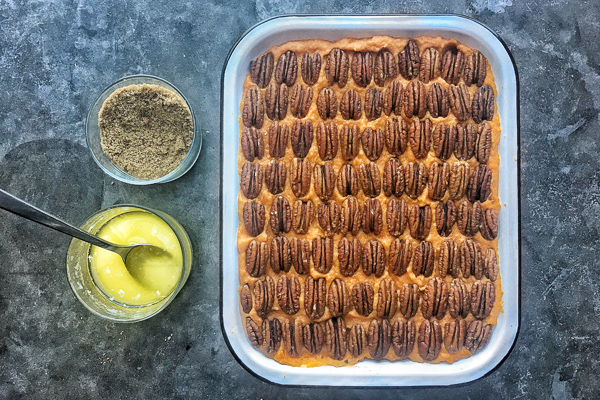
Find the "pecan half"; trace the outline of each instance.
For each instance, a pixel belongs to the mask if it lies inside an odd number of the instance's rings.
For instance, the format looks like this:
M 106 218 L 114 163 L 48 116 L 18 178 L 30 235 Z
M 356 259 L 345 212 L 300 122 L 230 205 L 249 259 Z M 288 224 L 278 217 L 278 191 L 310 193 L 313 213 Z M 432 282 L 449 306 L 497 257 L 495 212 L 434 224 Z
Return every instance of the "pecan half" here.
M 456 126 L 451 126 L 441 122 L 438 123 L 433 131 L 432 137 L 433 141 L 433 149 L 435 154 L 440 160 L 445 161 L 451 157 L 455 147 L 457 132 Z
M 483 325 L 482 321 L 477 321 L 477 320 L 470 323 L 467 329 L 464 347 L 472 354 L 476 353 L 485 347 L 488 343 L 491 337 L 492 329 L 493 328 L 491 324 Z
M 292 256 L 290 243 L 288 239 L 283 236 L 276 236 L 271 241 L 270 252 L 271 266 L 272 270 L 276 273 L 285 272 L 289 272 L 292 265 Z
M 329 85 L 331 86 L 336 82 L 341 89 L 346 85 L 348 79 L 349 63 L 349 58 L 346 52 L 338 48 L 334 48 L 325 58 L 325 63 L 324 72 Z
M 265 318 L 262 324 L 262 332 L 264 339 L 265 353 L 272 356 L 277 352 L 281 344 L 282 334 L 282 329 L 280 321 L 276 318 L 269 320 Z
M 386 115 L 390 115 L 394 114 L 400 117 L 403 106 L 404 95 L 404 91 L 402 83 L 398 80 L 394 80 L 388 85 L 384 91 L 383 98 L 383 105 L 382 109 Z
M 380 318 L 389 319 L 394 316 L 396 312 L 398 301 L 398 296 L 395 284 L 391 279 L 383 279 L 379 284 L 377 299 L 377 316 Z
M 427 114 L 428 105 L 427 92 L 424 84 L 420 81 L 416 80 L 408 83 L 403 93 L 404 96 L 403 103 L 404 112 L 407 118 L 411 118 L 415 116 L 422 119 Z
M 398 68 L 395 59 L 393 55 L 389 50 L 384 48 L 379 51 L 375 57 L 374 80 L 377 86 L 383 87 L 387 79 L 395 77 L 398 75 Z
M 255 278 L 264 275 L 269 259 L 269 253 L 266 242 L 259 242 L 253 239 L 248 245 L 245 252 L 245 264 L 246 272 L 251 276 Z
M 323 274 L 327 274 L 333 266 L 333 245 L 334 247 L 333 239 L 324 237 L 314 237 L 312 245 L 312 254 L 313 262 L 315 269 L 319 272 Z
M 329 119 L 333 119 L 337 114 L 337 99 L 333 90 L 328 88 L 324 88 L 320 90 L 317 99 L 317 110 L 321 119 L 325 120 Z
M 444 327 L 444 346 L 449 353 L 455 353 L 459 351 L 463 348 L 466 336 L 467 325 L 464 319 L 458 319 L 449 321 Z
M 445 163 L 431 162 L 429 171 L 428 196 L 433 200 L 440 200 L 444 197 L 446 193 L 449 180 L 449 176 L 450 170 L 449 165 Z
M 498 217 L 496 211 L 493 209 L 486 209 L 482 215 L 481 226 L 480 231 L 483 238 L 487 240 L 491 240 L 495 239 L 498 235 Z
M 483 121 L 479 126 L 479 135 L 477 136 L 476 147 L 476 156 L 479 163 L 484 164 L 488 162 L 491 150 L 491 138 L 492 132 L 491 127 L 487 121 Z
M 367 337 L 368 341 L 368 346 L 371 358 L 376 360 L 380 360 L 384 358 L 390 349 L 392 342 L 392 327 L 387 319 L 383 319 L 381 323 L 373 319 L 369 325 Z
M 351 66 L 352 77 L 355 83 L 360 87 L 366 87 L 371 82 L 373 75 L 373 58 L 371 52 L 355 52 L 352 59 Z
M 427 48 L 423 53 L 421 57 L 421 62 L 419 74 L 419 78 L 424 84 L 428 83 L 436 78 L 440 75 L 439 56 L 439 51 L 434 48 Z
M 448 286 L 441 278 L 435 277 L 428 282 L 423 293 L 423 301 L 421 306 L 421 310 L 424 318 L 429 319 L 434 317 L 440 320 L 446 315 L 448 304 Z
M 254 294 L 255 308 L 257 315 L 262 318 L 265 319 L 272 308 L 274 303 L 275 289 L 275 284 L 272 278 L 268 275 L 263 279 L 257 280 L 254 285 L 253 294 Z
M 411 284 L 405 283 L 400 290 L 399 299 L 399 308 L 401 312 L 407 319 L 411 318 L 416 315 L 419 308 L 420 300 L 420 292 L 419 287 L 416 283 Z
M 392 196 L 400 197 L 403 195 L 405 187 L 404 176 L 404 170 L 398 159 L 394 158 L 389 158 L 384 167 L 383 180 L 383 188 L 384 194 L 388 197 Z
M 466 191 L 467 198 L 471 202 L 479 201 L 484 202 L 490 196 L 491 192 L 492 171 L 486 164 L 479 164 L 473 171 L 469 179 Z
M 251 199 L 257 198 L 262 190 L 262 184 L 263 176 L 262 169 L 260 164 L 255 164 L 247 162 L 243 165 L 240 177 L 240 187 L 242 192 L 246 198 Z
M 244 156 L 247 160 L 251 162 L 255 159 L 262 159 L 264 155 L 264 143 L 262 135 L 256 128 L 248 128 L 244 127 L 241 137 L 241 146 L 242 152 Z
M 327 304 L 329 311 L 332 316 L 345 316 L 352 309 L 352 305 L 350 295 L 347 287 L 345 283 L 342 279 L 336 278 L 331 282 L 329 288 L 327 298 Z
M 408 219 L 409 214 L 408 207 L 407 203 L 402 199 L 398 200 L 396 199 L 389 199 L 387 203 L 386 218 L 386 223 L 388 232 L 393 236 L 397 237 L 403 234 L 408 224 Z
M 368 127 L 363 131 L 361 139 L 363 151 L 368 159 L 372 161 L 376 161 L 380 156 L 383 150 L 384 146 L 384 136 L 382 130 L 379 128 L 373 129 Z
M 358 238 L 350 239 L 343 237 L 338 243 L 338 256 L 340 273 L 346 277 L 352 276 L 361 266 L 362 252 L 362 245 Z
M 368 317 L 373 311 L 374 294 L 374 290 L 372 286 L 368 282 L 364 282 L 355 284 L 352 289 L 352 301 L 356 311 L 360 316 Z
M 313 54 L 312 57 L 308 52 L 303 54 L 301 65 L 301 72 L 302 78 L 306 84 L 311 86 L 315 84 L 319 78 L 321 66 L 321 56 L 318 52 Z
M 418 350 L 421 357 L 426 361 L 434 361 L 439 355 L 441 350 L 442 340 L 442 331 L 441 327 L 437 321 L 424 320 L 419 327 L 418 340 Z
M 475 202 L 472 207 L 467 201 L 462 201 L 464 202 L 459 203 L 457 211 L 457 225 L 461 233 L 466 236 L 474 236 L 479 231 L 481 223 L 482 215 L 482 211 L 480 203 Z
M 385 270 L 386 259 L 385 256 L 385 250 L 383 244 L 375 239 L 373 239 L 364 244 L 362 252 L 362 265 L 365 275 L 369 276 L 373 274 L 377 277 L 381 277 Z
M 417 44 L 414 40 L 410 39 L 403 50 L 398 54 L 398 61 L 399 71 L 402 76 L 408 80 L 410 80 L 418 76 L 420 69 L 421 62 L 419 48 Z
M 333 193 L 333 190 L 335 186 L 335 173 L 332 166 L 328 161 L 323 165 L 315 165 L 314 170 L 314 188 L 317 195 L 322 201 L 326 201 L 330 199 Z
M 381 233 L 383 225 L 383 214 L 381 206 L 380 201 L 377 199 L 370 198 L 365 201 L 363 210 L 362 219 L 362 229 L 365 234 L 373 233 L 374 235 L 378 235 Z
M 285 156 L 286 149 L 288 141 L 289 127 L 285 124 L 274 121 L 269 128 L 268 133 L 269 149 L 270 155 L 274 158 L 281 158 Z
M 491 121 L 493 118 L 495 110 L 494 111 L 495 103 L 495 95 L 493 90 L 491 86 L 487 85 L 484 85 L 477 89 L 473 96 L 472 105 L 472 115 L 474 122 L 479 123 L 485 120 Z
M 304 88 L 300 83 L 293 88 L 290 98 L 290 111 L 293 116 L 297 118 L 303 118 L 307 115 L 311 105 L 313 96 L 313 91 L 311 87 Z
M 406 194 L 411 198 L 415 199 L 419 197 L 423 192 L 428 183 L 428 171 L 424 164 L 420 163 L 414 163 L 410 162 L 405 169 L 405 186 Z
M 478 319 L 484 319 L 489 316 L 493 307 L 495 300 L 495 287 L 493 283 L 489 281 L 485 282 L 481 281 L 475 281 L 471 288 L 471 311 L 474 317 Z
M 328 319 L 325 325 L 325 345 L 329 356 L 336 360 L 341 360 L 345 356 L 347 349 L 347 336 L 345 323 L 342 317 Z
M 465 284 L 462 279 L 456 278 L 451 282 L 448 303 L 448 307 L 450 314 L 453 318 L 461 317 L 463 318 L 467 317 L 470 311 L 470 294 Z
M 354 324 L 348 332 L 348 351 L 352 357 L 356 357 L 360 356 L 363 352 L 367 345 L 367 338 L 365 330 L 362 325 L 358 324 Z
M 316 133 L 316 139 L 318 147 L 319 157 L 324 161 L 328 161 L 333 159 L 337 156 L 338 150 L 338 133 L 336 123 L 332 122 L 332 121 L 326 124 L 322 122 L 317 126 Z
M 460 261 L 458 247 L 454 239 L 446 239 L 440 246 L 438 254 L 438 269 L 439 273 L 442 278 L 446 277 L 448 275 L 455 277 L 459 277 L 460 267 Z
M 414 276 L 423 275 L 427 277 L 431 276 L 433 272 L 434 266 L 435 251 L 433 245 L 429 242 L 425 241 L 421 241 L 417 247 L 414 254 L 412 269 Z
M 339 140 L 340 151 L 343 161 L 352 161 L 357 155 L 359 151 L 360 143 L 360 128 L 356 125 L 343 125 L 340 131 Z
M 354 90 L 350 89 L 344 93 L 340 102 L 340 112 L 343 118 L 347 120 L 357 120 L 361 118 L 362 113 L 361 102 L 361 98 L 359 94 Z
M 373 88 L 369 88 L 366 92 L 365 97 L 365 115 L 369 121 L 375 120 L 381 116 L 382 108 L 382 99 L 383 95 L 381 91 L 377 89 Z
M 342 235 L 349 233 L 354 236 L 356 236 L 361 228 L 362 218 L 362 214 L 358 200 L 354 197 L 350 196 L 343 202 L 342 207 L 341 226 L 340 230 Z
M 450 199 L 458 200 L 462 198 L 465 194 L 469 179 L 470 175 L 470 169 L 469 164 L 463 163 L 454 163 L 451 168 L 448 189 Z
M 412 320 L 406 321 L 399 319 L 395 321 L 392 327 L 392 347 L 396 355 L 401 359 L 407 358 L 413 352 L 416 335 L 416 329 Z
M 463 74 L 463 78 L 466 84 L 469 85 L 475 84 L 478 86 L 482 86 L 485 80 L 487 73 L 487 59 L 482 53 L 476 50 L 469 55 L 464 66 Z
M 252 310 L 252 296 L 250 288 L 248 284 L 245 284 L 242 288 L 240 292 L 240 302 L 242 309 L 243 312 L 247 314 Z
M 252 318 L 248 316 L 246 319 L 246 332 L 249 340 L 252 346 L 256 348 L 261 347 L 264 342 L 264 338 L 262 334 L 262 330 L 261 329 Z
M 455 146 L 454 151 L 456 157 L 460 160 L 469 160 L 475 155 L 476 149 L 477 133 L 475 127 L 471 124 L 465 124 L 464 127 L 460 125 L 456 125 L 456 130 L 457 130 Z
M 291 163 L 290 169 L 291 174 L 290 178 L 291 178 L 290 184 L 292 191 L 296 197 L 300 198 L 306 196 L 310 190 L 312 173 L 311 169 L 311 165 L 307 158 L 303 158 L 305 159 L 294 158 Z
M 288 86 L 292 86 L 296 82 L 298 69 L 298 63 L 296 54 L 293 51 L 289 50 L 279 56 L 275 72 L 275 79 L 278 84 L 284 83 Z
M 255 127 L 259 129 L 262 128 L 264 121 L 264 105 L 261 93 L 258 87 L 252 86 L 244 93 L 244 100 L 242 112 L 242 117 L 243 125 L 248 128 Z
M 414 156 L 418 159 L 425 158 L 429 152 L 431 146 L 432 120 L 426 119 L 422 121 L 418 119 L 414 119 L 409 130 L 409 142 Z
M 465 278 L 469 278 L 472 274 L 478 280 L 483 277 L 483 259 L 481 247 L 479 244 L 471 239 L 465 239 L 460 246 L 460 263 L 462 274 Z
M 304 326 L 303 329 L 303 343 L 306 350 L 315 355 L 319 353 L 322 350 L 325 339 L 325 334 L 323 328 L 317 323 L 311 323 Z
M 368 164 L 360 164 L 359 176 L 360 184 L 364 194 L 368 197 L 375 197 L 379 195 L 381 190 L 381 180 L 378 165 L 372 162 Z
M 441 65 L 441 77 L 447 82 L 451 84 L 456 84 L 459 82 L 464 66 L 464 54 L 455 47 L 453 46 L 445 50 L 442 56 Z
M 257 85 L 261 88 L 265 88 L 269 84 L 273 72 L 274 62 L 274 58 L 272 52 L 267 53 L 262 55 L 251 61 L 249 70 L 251 82 Z
M 291 214 L 291 208 L 287 198 L 281 196 L 277 196 L 273 201 L 271 206 L 270 215 L 270 226 L 274 234 L 277 235 L 289 232 L 291 228 L 292 223 Z
M 428 93 L 428 103 L 430 115 L 434 118 L 443 117 L 447 117 L 449 112 L 449 100 L 447 91 L 445 87 L 439 83 L 435 81 L 430 87 Z
M 294 268 L 297 273 L 301 275 L 310 273 L 310 265 L 311 249 L 310 242 L 305 239 L 301 239 L 293 237 L 289 239 L 291 251 L 291 261 Z
M 280 309 L 285 313 L 289 315 L 294 315 L 299 311 L 300 303 L 301 285 L 296 275 L 291 275 L 290 277 L 282 276 L 277 283 L 277 298 Z
M 267 88 L 265 92 L 265 103 L 266 113 L 269 118 L 274 121 L 282 120 L 286 118 L 288 107 L 288 87 L 284 84 L 279 85 L 273 82 Z
M 326 281 L 323 277 L 316 279 L 309 275 L 305 281 L 304 306 L 305 312 L 308 317 L 313 320 L 316 320 L 322 317 L 325 311 L 326 305 L 326 298 L 327 294 Z
M 306 234 L 310 227 L 314 214 L 314 206 L 311 200 L 303 201 L 298 199 L 294 204 L 292 218 L 292 226 L 296 234 Z
M 496 281 L 499 273 L 499 268 L 496 251 L 492 248 L 488 248 L 485 252 L 484 257 L 484 270 L 485 274 L 492 282 Z
M 287 175 L 287 171 L 285 163 L 282 161 L 271 161 L 265 168 L 265 184 L 269 192 L 274 195 L 281 193 L 284 189 Z
M 291 145 L 295 156 L 299 158 L 305 158 L 308 154 L 312 145 L 313 139 L 313 126 L 311 120 L 307 119 L 304 124 L 301 120 L 297 119 L 294 123 L 292 127 L 291 136 Z
M 403 155 L 407 148 L 408 144 L 409 126 L 403 118 L 387 118 L 385 125 L 385 134 L 386 146 L 388 150 L 392 155 L 397 156 Z
M 319 224 L 322 229 L 327 236 L 332 236 L 340 230 L 341 224 L 341 211 L 340 207 L 337 202 L 333 201 L 325 203 L 320 203 L 317 211 Z
M 461 83 L 457 86 L 451 85 L 449 89 L 449 99 L 451 108 L 454 115 L 459 121 L 465 121 L 471 117 L 471 101 L 469 92 L 467 86 L 463 83 Z
M 451 200 L 449 200 L 445 203 L 440 202 L 436 207 L 436 214 L 435 219 L 436 227 L 437 231 L 440 236 L 450 236 L 454 225 L 456 221 L 457 211 L 454 202 Z
M 411 209 L 409 215 L 409 223 L 410 233 L 413 238 L 419 240 L 423 240 L 428 237 L 430 232 L 432 219 L 432 215 L 430 206 L 426 206 L 420 207 L 418 205 L 414 205 Z
M 255 237 L 262 233 L 264 229 L 265 219 L 265 208 L 263 204 L 257 201 L 249 201 L 244 204 L 243 211 L 243 220 L 245 228 L 248 234 Z
M 302 326 L 297 318 L 295 322 L 291 322 L 286 319 L 283 323 L 282 327 L 283 339 L 283 343 L 285 351 L 292 357 L 299 357 L 301 353 L 303 345 Z
M 394 274 L 398 276 L 402 275 L 406 272 L 411 260 L 412 256 L 412 246 L 408 240 L 394 239 L 390 246 L 389 262 L 390 266 L 390 271 Z

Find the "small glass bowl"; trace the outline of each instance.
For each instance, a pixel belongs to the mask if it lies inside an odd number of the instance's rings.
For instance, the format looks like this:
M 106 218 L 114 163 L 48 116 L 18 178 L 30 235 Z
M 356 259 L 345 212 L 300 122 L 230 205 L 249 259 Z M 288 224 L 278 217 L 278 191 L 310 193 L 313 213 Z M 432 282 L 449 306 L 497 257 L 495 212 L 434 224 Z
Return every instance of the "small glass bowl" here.
M 90 217 L 81 227 L 84 230 L 95 234 L 110 220 L 125 213 L 139 211 L 151 213 L 162 219 L 173 231 L 178 239 L 182 252 L 182 272 L 178 283 L 174 290 L 165 298 L 152 304 L 136 306 L 122 304 L 112 300 L 101 291 L 94 281 L 90 268 L 90 244 L 74 238 L 71 242 L 67 255 L 67 274 L 70 285 L 75 295 L 85 307 L 93 313 L 114 322 L 137 322 L 150 318 L 166 308 L 179 292 L 186 282 L 190 272 L 192 263 L 192 248 L 190 240 L 183 227 L 175 220 L 165 213 L 136 205 L 115 205 L 108 208 L 101 210 Z
M 106 88 L 94 103 L 87 115 L 86 122 L 86 138 L 88 147 L 90 150 L 94 159 L 104 172 L 116 179 L 123 182 L 136 185 L 147 185 L 157 183 L 165 183 L 176 179 L 184 175 L 194 164 L 199 156 L 202 144 L 202 136 L 199 131 L 193 109 L 184 95 L 174 86 L 168 82 L 160 78 L 148 75 L 134 75 L 122 78 Z M 191 112 L 193 120 L 193 124 L 194 136 L 188 153 L 182 162 L 171 172 L 157 179 L 151 180 L 140 179 L 125 172 L 112 163 L 102 149 L 101 144 L 100 130 L 98 124 L 98 116 L 104 102 L 112 93 L 118 89 L 131 85 L 136 85 L 139 84 L 146 84 L 157 85 L 161 87 L 172 91 L 178 94 L 183 98 Z

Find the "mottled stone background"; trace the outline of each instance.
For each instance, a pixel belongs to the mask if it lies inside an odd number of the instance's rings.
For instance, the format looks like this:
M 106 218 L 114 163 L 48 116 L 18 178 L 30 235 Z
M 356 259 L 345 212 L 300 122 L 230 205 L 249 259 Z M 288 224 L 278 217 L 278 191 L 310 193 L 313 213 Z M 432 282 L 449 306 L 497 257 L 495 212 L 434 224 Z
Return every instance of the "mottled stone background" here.
M 109 323 L 89 314 L 71 293 L 65 274 L 65 256 L 69 238 L 0 211 L 0 397 L 52 399 L 73 398 L 360 398 L 600 398 L 599 335 L 600 290 L 598 252 L 600 219 L 598 161 L 600 93 L 600 4 L 596 1 L 443 0 L 317 1 L 282 0 L 232 1 L 30 1 L 0 0 L 0 187 L 77 224 L 99 208 L 120 202 L 133 202 L 165 211 L 184 223 L 194 243 L 196 263 L 186 287 L 171 306 L 152 320 L 131 325 Z M 482 380 L 449 388 L 378 389 L 374 390 L 275 387 L 252 376 L 234 360 L 223 340 L 219 326 L 218 249 L 219 128 L 220 76 L 228 51 L 242 33 L 260 20 L 283 13 L 462 13 L 488 25 L 506 41 L 518 65 L 521 87 L 522 299 L 521 330 L 514 349 L 505 362 Z M 122 76 L 137 73 L 155 74 L 175 83 L 193 102 L 205 140 L 200 160 L 186 176 L 173 183 L 139 188 L 115 182 L 103 175 L 85 148 L 84 121 L 88 106 L 102 88 Z

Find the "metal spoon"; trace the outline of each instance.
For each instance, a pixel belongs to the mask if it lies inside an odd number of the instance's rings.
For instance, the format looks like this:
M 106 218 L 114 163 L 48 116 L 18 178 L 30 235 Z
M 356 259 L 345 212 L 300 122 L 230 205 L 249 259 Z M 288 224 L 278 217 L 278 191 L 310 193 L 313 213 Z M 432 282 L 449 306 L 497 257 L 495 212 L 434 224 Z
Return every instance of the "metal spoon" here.
M 73 226 L 46 212 L 0 189 L 0 208 L 63 233 L 104 249 L 117 253 L 126 262 L 127 257 L 132 250 L 141 247 L 149 247 L 157 249 L 162 252 L 163 250 L 156 246 L 149 244 L 141 244 L 121 245 L 110 242 L 100 238 L 81 229 Z

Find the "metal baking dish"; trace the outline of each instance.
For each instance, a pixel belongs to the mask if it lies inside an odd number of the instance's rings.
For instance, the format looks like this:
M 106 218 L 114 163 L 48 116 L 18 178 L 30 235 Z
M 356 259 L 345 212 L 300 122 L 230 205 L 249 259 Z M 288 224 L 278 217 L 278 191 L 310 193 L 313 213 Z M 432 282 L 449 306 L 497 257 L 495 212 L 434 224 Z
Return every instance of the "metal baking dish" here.
M 221 319 L 223 334 L 233 354 L 244 367 L 263 379 L 277 384 L 335 386 L 402 386 L 447 385 L 472 381 L 494 369 L 509 353 L 516 338 L 519 324 L 520 244 L 518 154 L 519 150 L 518 99 L 518 84 L 515 66 L 506 47 L 496 34 L 480 23 L 461 16 L 445 15 L 327 16 L 296 15 L 278 17 L 261 22 L 245 33 L 234 46 L 226 62 L 222 78 L 221 137 Z M 499 191 L 502 208 L 499 215 L 499 252 L 503 291 L 503 309 L 488 346 L 478 354 L 451 364 L 421 364 L 413 362 L 363 361 L 351 367 L 328 367 L 300 368 L 280 364 L 253 348 L 245 335 L 239 310 L 238 289 L 239 285 L 236 240 L 238 225 L 237 205 L 239 186 L 237 167 L 239 135 L 238 121 L 243 84 L 250 61 L 271 47 L 288 41 L 315 38 L 333 41 L 346 37 L 368 38 L 376 35 L 386 35 L 394 37 L 410 37 L 424 35 L 458 39 L 461 43 L 484 52 L 490 63 L 495 77 L 498 92 L 497 103 L 502 125 L 502 133 L 499 151 L 501 157 Z

